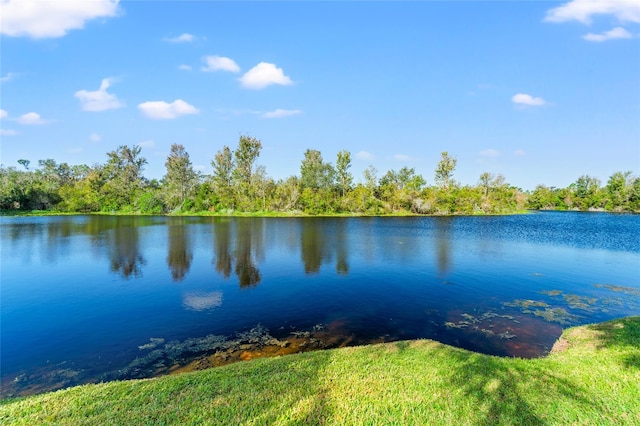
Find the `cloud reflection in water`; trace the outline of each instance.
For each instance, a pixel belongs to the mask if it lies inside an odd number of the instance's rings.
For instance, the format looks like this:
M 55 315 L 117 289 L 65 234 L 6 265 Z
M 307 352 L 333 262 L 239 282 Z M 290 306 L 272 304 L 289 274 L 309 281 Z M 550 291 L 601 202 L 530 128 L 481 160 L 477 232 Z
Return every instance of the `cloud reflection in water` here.
M 198 291 L 183 294 L 183 306 L 187 309 L 198 311 L 202 311 L 218 307 L 222 305 L 223 293 L 219 291 L 208 292 Z

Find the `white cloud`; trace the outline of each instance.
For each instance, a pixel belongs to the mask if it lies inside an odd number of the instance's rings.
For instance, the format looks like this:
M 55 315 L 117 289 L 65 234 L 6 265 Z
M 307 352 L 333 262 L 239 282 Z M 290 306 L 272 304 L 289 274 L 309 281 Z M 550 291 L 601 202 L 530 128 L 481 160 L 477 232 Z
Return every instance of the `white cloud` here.
M 544 20 L 548 22 L 564 22 L 576 20 L 586 24 L 591 23 L 593 15 L 612 15 L 621 22 L 631 22 L 640 23 L 640 2 L 637 0 L 573 0 L 561 6 L 549 10 Z
M 123 103 L 119 101 L 115 95 L 107 93 L 107 90 L 115 79 L 107 78 L 102 80 L 99 90 L 94 91 L 80 90 L 73 95 L 81 102 L 82 108 L 85 111 L 99 112 L 111 109 L 115 109 L 123 107 Z
M 374 156 L 372 153 L 365 151 L 359 151 L 359 152 L 355 154 L 355 157 L 360 160 L 367 161 L 373 161 L 375 157 Z
M 8 72 L 6 76 L 2 77 L 0 77 L 0 82 L 2 83 L 6 83 L 10 81 L 17 75 L 18 75 L 17 73 L 9 72 Z
M 178 99 L 171 103 L 168 103 L 164 101 L 150 101 L 139 104 L 138 107 L 142 114 L 151 119 L 174 119 L 180 116 L 190 114 L 198 114 L 199 110 L 192 105 L 189 104 L 183 100 Z
M 300 114 L 302 113 L 302 111 L 297 109 L 293 110 L 276 109 L 276 110 L 264 113 L 262 116 L 264 118 L 280 118 L 287 117 Z
M 520 94 L 513 95 L 512 102 L 519 105 L 534 106 L 541 106 L 546 104 L 545 100 L 539 97 L 534 97 L 528 94 Z
M 487 149 L 482 151 L 478 154 L 482 157 L 487 158 L 495 158 L 501 155 L 501 153 L 499 150 L 493 149 Z
M 616 27 L 601 34 L 597 34 L 589 33 L 583 36 L 583 39 L 590 41 L 599 42 L 615 39 L 626 39 L 631 38 L 634 36 L 625 29 L 621 27 Z
M 17 119 L 18 123 L 25 125 L 39 125 L 46 124 L 48 121 L 41 118 L 41 116 L 37 113 L 33 112 L 29 112 L 29 113 L 24 114 Z
M 192 67 L 190 65 L 182 64 L 178 67 L 179 70 L 190 71 L 192 70 Z
M 0 128 L 0 135 L 3 136 L 14 136 L 19 135 L 19 132 L 16 131 L 11 129 L 6 129 Z
M 204 56 L 203 61 L 207 64 L 200 69 L 206 72 L 225 71 L 236 73 L 240 71 L 240 67 L 231 59 L 227 57 L 213 56 Z
M 262 111 L 249 109 L 227 108 L 218 108 L 214 111 L 218 114 L 219 119 L 226 121 L 242 116 L 247 115 L 262 115 L 265 113 Z
M 526 155 L 526 152 L 522 149 L 518 149 L 513 152 L 513 155 L 518 156 L 522 156 Z
M 275 64 L 263 62 L 261 62 L 244 74 L 239 80 L 244 88 L 260 90 L 272 84 L 285 85 L 292 85 L 293 81 L 287 76 L 283 72 L 282 68 L 278 68 Z
M 92 133 L 89 137 L 89 140 L 93 142 L 97 142 L 101 141 L 101 137 L 100 135 L 96 133 Z
M 0 109 L 0 119 L 3 119 L 8 117 L 8 112 L 6 110 L 2 109 Z
M 392 157 L 397 161 L 408 162 L 413 162 L 418 161 L 418 159 L 414 157 L 408 156 L 410 155 L 400 154 L 396 154 Z
M 179 36 L 171 38 L 164 38 L 163 40 L 170 43 L 187 43 L 195 41 L 197 38 L 191 34 L 187 33 L 184 33 Z
M 152 140 L 145 140 L 137 144 L 138 145 L 141 147 L 150 148 L 155 146 L 155 142 Z
M 115 17 L 119 11 L 118 6 L 119 0 L 66 1 L 18 0 L 2 0 L 2 14 L 0 14 L 0 33 L 13 37 L 26 36 L 37 39 L 41 38 L 62 37 L 70 30 L 83 28 L 86 22 L 98 18 Z

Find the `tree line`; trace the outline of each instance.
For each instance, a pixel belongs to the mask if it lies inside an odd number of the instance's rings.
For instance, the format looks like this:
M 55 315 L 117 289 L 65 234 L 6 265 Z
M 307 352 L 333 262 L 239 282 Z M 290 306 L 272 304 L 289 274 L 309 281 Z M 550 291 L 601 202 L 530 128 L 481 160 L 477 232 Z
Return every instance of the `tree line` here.
M 582 176 L 568 187 L 561 189 L 539 185 L 534 191 L 526 192 L 507 183 L 503 176 L 485 172 L 480 175 L 476 185 L 462 185 L 454 179 L 457 160 L 447 152 L 443 152 L 434 172 L 434 185 L 427 185 L 426 179 L 412 168 L 404 167 L 381 174 L 372 166 L 367 167 L 358 183 L 351 172 L 351 154 L 346 149 L 338 153 L 334 164 L 325 160 L 319 150 L 307 149 L 300 165 L 300 174 L 276 181 L 268 175 L 264 166 L 256 164 L 263 146 L 259 139 L 242 135 L 234 151 L 226 145 L 214 155 L 210 175 L 195 171 L 184 145 L 173 144 L 165 163 L 166 172 L 161 180 L 144 178 L 146 161 L 139 146 L 121 146 L 108 153 L 105 164 L 72 166 L 49 159 L 38 161 L 38 167 L 32 168 L 29 160 L 18 160 L 21 168 L 0 166 L 0 210 L 42 210 L 66 212 L 113 212 L 151 214 L 212 212 L 223 214 L 265 212 L 293 214 L 354 214 L 373 215 L 396 214 L 497 214 L 515 212 L 526 208 L 625 211 L 640 211 L 640 178 L 629 172 L 615 172 L 604 187 L 597 178 Z

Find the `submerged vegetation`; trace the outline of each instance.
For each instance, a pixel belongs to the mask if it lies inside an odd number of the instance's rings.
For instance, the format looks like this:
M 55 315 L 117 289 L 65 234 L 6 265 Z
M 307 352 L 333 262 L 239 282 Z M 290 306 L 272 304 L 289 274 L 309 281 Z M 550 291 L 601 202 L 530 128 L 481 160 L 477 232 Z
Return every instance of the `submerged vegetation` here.
M 624 298 L 614 296 L 604 292 L 601 297 L 591 297 L 564 293 L 559 290 L 544 290 L 539 293 L 548 297 L 547 301 L 517 299 L 510 302 L 503 302 L 504 307 L 519 309 L 524 314 L 532 315 L 546 321 L 564 325 L 574 325 L 584 320 L 586 313 L 608 313 L 611 306 L 624 306 L 632 311 L 640 309 L 640 291 L 631 287 L 612 285 L 594 284 L 595 288 L 626 294 Z
M 356 183 L 351 171 L 351 153 L 345 150 L 338 152 L 335 165 L 324 160 L 319 150 L 307 149 L 300 165 L 300 174 L 276 181 L 268 175 L 264 166 L 256 165 L 262 146 L 261 140 L 241 135 L 235 151 L 226 146 L 216 153 L 211 165 L 211 175 L 196 172 L 184 145 L 174 144 L 165 162 L 166 173 L 161 181 L 145 179 L 143 172 L 147 162 L 138 146 L 121 146 L 107 154 L 107 163 L 90 165 L 71 165 L 50 159 L 40 160 L 37 168 L 31 169 L 29 160 L 19 160 L 21 168 L 0 166 L 0 210 L 95 213 L 156 214 L 181 214 L 200 213 L 228 215 L 233 214 L 304 214 L 315 215 L 338 214 L 352 215 L 421 214 L 443 215 L 458 214 L 501 214 L 521 211 L 526 208 L 628 211 L 640 211 L 640 179 L 629 172 L 616 172 L 604 188 L 596 178 L 584 175 L 568 188 L 562 189 L 539 186 L 530 194 L 508 184 L 503 176 L 485 172 L 480 175 L 476 185 L 461 185 L 454 178 L 457 159 L 444 151 L 434 171 L 434 185 L 428 185 L 425 178 L 409 167 L 388 171 L 380 176 L 374 167 L 370 166 L 364 171 L 361 181 Z
M 86 385 L 56 392 L 0 402 L 0 424 L 174 424 L 181 423 L 234 424 L 481 424 L 640 424 L 640 346 L 640 316 L 567 329 L 548 357 L 535 359 L 502 358 L 474 353 L 431 341 L 400 342 L 313 352 L 233 364 L 222 367 L 146 380 L 135 380 Z
M 136 344 L 137 354 L 123 364 L 114 364 L 102 371 L 80 367 L 66 361 L 58 364 L 50 364 L 34 370 L 22 372 L 10 380 L 5 381 L 0 389 L 0 399 L 32 395 L 85 384 L 119 380 L 142 379 L 217 367 L 258 358 L 273 357 L 334 348 L 398 341 L 395 335 L 385 334 L 367 338 L 358 337 L 346 328 L 342 319 L 324 324 L 318 324 L 308 329 L 299 329 L 293 326 L 279 328 L 274 334 L 260 324 L 230 336 L 209 334 L 201 337 L 191 337 L 184 340 L 167 340 L 162 337 L 151 337 Z M 622 286 L 597 284 L 593 287 L 605 290 L 597 298 L 565 293 L 559 290 L 541 290 L 540 294 L 549 297 L 544 300 L 519 299 L 501 303 L 502 307 L 490 308 L 477 307 L 468 311 L 456 310 L 446 313 L 431 308 L 424 312 L 424 322 L 429 324 L 441 342 L 483 353 L 520 358 L 538 358 L 550 352 L 556 336 L 560 335 L 562 326 L 574 326 L 584 322 L 587 313 L 606 313 L 612 305 L 624 306 L 630 313 L 640 310 L 640 294 L 636 289 Z M 536 323 L 535 332 L 540 338 L 532 340 L 527 338 L 532 332 L 531 322 Z M 626 297 L 613 296 L 608 292 L 623 293 Z

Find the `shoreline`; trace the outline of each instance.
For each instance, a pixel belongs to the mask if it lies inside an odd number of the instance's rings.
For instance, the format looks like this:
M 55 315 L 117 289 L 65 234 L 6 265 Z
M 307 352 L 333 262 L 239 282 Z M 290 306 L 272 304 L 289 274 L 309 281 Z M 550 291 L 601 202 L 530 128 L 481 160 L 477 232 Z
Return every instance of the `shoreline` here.
M 101 424 L 200 423 L 205 419 L 222 424 L 332 424 L 393 423 L 416 424 L 435 419 L 442 424 L 479 423 L 510 424 L 627 424 L 640 420 L 639 389 L 637 385 L 640 375 L 640 317 L 632 316 L 565 329 L 550 355 L 536 359 L 506 358 L 484 355 L 442 344 L 432 340 L 411 340 L 325 350 L 260 359 L 218 367 L 149 379 L 117 381 L 79 386 L 48 393 L 0 401 L 0 424 Z

